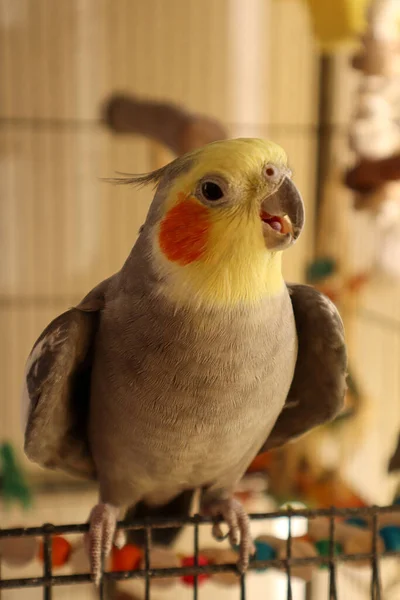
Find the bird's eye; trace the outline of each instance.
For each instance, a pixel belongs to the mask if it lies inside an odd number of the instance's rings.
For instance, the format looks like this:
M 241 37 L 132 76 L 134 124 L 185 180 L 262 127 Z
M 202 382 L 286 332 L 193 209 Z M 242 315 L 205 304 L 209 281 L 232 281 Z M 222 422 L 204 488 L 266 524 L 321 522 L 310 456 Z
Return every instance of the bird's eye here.
M 201 191 L 204 198 L 210 201 L 216 201 L 222 198 L 224 194 L 223 191 L 219 185 L 215 183 L 210 181 L 205 181 L 201 186 Z
M 268 179 L 276 179 L 279 174 L 278 169 L 273 165 L 270 164 L 266 165 L 264 172 Z

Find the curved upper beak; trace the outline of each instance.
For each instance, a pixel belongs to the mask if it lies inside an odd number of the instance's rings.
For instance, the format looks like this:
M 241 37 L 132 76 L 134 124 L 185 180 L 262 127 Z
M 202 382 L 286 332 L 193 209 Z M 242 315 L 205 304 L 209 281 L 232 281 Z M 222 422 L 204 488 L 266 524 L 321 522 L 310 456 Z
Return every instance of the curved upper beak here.
M 291 245 L 296 241 L 300 234 L 304 225 L 304 206 L 301 195 L 291 179 L 284 177 L 280 186 L 275 192 L 263 200 L 261 204 L 260 217 L 262 221 L 264 239 L 268 249 L 281 250 L 285 249 Z

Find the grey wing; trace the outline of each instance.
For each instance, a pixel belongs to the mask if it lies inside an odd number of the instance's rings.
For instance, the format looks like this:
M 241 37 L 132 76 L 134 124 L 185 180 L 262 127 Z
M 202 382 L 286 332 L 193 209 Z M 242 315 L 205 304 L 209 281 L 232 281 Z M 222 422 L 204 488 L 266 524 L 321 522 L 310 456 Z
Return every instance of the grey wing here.
M 25 436 L 25 452 L 30 459 L 43 467 L 56 468 L 92 479 L 96 477 L 94 464 L 90 451 L 87 436 L 87 426 L 89 406 L 92 349 L 97 329 L 100 312 L 104 303 L 104 292 L 108 279 L 90 292 L 78 307 L 70 309 L 53 320 L 45 329 L 34 345 L 26 364 L 23 400 L 26 415 Z
M 333 419 L 342 409 L 346 390 L 347 356 L 342 320 L 334 304 L 322 294 L 311 286 L 296 284 L 287 284 L 292 302 L 298 337 L 298 355 L 293 379 L 285 405 L 260 453 L 282 445 L 302 435 L 311 429 Z

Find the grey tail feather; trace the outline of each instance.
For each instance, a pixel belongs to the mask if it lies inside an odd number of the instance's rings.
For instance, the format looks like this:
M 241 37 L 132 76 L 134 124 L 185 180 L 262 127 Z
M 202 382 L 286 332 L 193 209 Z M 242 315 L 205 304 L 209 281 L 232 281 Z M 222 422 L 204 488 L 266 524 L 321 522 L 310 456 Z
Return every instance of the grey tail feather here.
M 128 509 L 124 519 L 128 520 L 132 520 L 148 518 L 163 519 L 173 519 L 179 517 L 185 517 L 190 515 L 191 508 L 195 491 L 193 490 L 185 490 L 167 504 L 162 506 L 149 506 L 145 503 L 141 502 L 135 506 Z M 183 528 L 180 527 L 176 528 L 152 528 L 152 544 L 166 546 L 172 545 Z M 145 546 L 145 534 L 144 530 L 132 530 L 128 532 L 127 539 L 128 543 L 134 544 L 140 546 Z

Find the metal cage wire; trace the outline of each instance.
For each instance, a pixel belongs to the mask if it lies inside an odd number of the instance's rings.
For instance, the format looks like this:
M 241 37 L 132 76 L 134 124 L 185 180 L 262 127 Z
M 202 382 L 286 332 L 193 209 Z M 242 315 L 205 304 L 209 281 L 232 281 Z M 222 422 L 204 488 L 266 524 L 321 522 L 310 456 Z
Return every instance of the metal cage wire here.
M 380 572 L 380 560 L 387 557 L 400 557 L 400 550 L 387 550 L 378 553 L 377 544 L 379 533 L 379 515 L 391 513 L 400 513 L 400 504 L 381 507 L 377 506 L 358 508 L 303 509 L 298 511 L 290 508 L 274 512 L 249 515 L 252 521 L 263 521 L 282 517 L 288 519 L 288 535 L 286 545 L 286 557 L 266 560 L 251 560 L 250 569 L 273 568 L 283 569 L 286 574 L 287 586 L 286 600 L 293 600 L 292 585 L 292 567 L 310 564 L 316 568 L 327 567 L 329 571 L 329 583 L 328 596 L 329 600 L 341 600 L 337 588 L 337 568 L 338 564 L 363 560 L 369 562 L 371 569 L 370 600 L 383 600 Z M 144 600 L 151 600 L 151 583 L 153 579 L 189 575 L 194 577 L 193 600 L 198 600 L 198 576 L 204 574 L 209 575 L 226 572 L 237 572 L 240 591 L 240 600 L 250 600 L 246 591 L 246 574 L 239 574 L 235 564 L 219 564 L 199 565 L 199 527 L 215 521 L 197 515 L 189 518 L 130 521 L 122 521 L 118 523 L 118 530 L 145 530 L 144 568 L 128 571 L 104 572 L 99 590 L 100 600 L 108 598 L 105 585 L 107 581 L 117 581 L 141 578 L 145 583 Z M 41 536 L 43 543 L 43 576 L 39 577 L 4 579 L 0 578 L 0 590 L 13 589 L 25 589 L 29 587 L 43 588 L 43 600 L 52 600 L 54 586 L 77 585 L 91 582 L 91 574 L 54 575 L 52 568 L 52 547 L 51 540 L 53 535 L 83 534 L 88 531 L 89 524 L 84 524 L 60 525 L 46 524 L 40 527 L 16 528 L 0 530 L 0 540 L 6 538 L 19 538 L 29 536 Z M 189 526 L 193 529 L 194 566 L 171 568 L 152 568 L 150 562 L 150 552 L 152 544 L 152 531 L 157 528 Z M 293 517 L 303 517 L 309 521 L 317 517 L 325 517 L 329 519 L 329 556 L 318 555 L 314 557 L 292 557 L 292 542 L 291 521 Z M 337 520 L 351 517 L 369 517 L 371 521 L 371 553 L 335 553 L 335 529 Z

